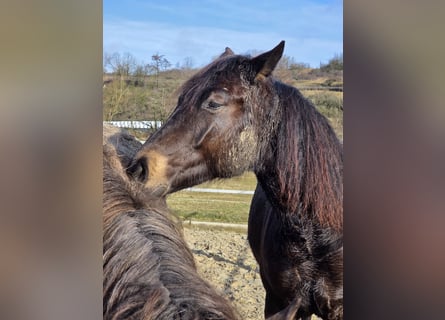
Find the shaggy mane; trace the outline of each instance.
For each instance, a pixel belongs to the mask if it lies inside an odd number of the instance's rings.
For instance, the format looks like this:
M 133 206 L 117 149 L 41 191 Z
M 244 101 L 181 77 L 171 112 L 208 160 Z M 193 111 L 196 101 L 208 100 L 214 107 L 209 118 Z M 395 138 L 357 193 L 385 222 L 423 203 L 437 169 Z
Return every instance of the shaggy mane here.
M 328 226 L 337 230 L 343 230 L 343 153 L 342 146 L 329 123 L 297 89 L 275 81 L 275 87 L 278 93 L 282 120 L 278 130 L 276 157 L 276 168 L 281 201 L 286 205 L 289 213 L 300 212 L 309 212 L 319 221 L 321 225 Z
M 103 276 L 103 319 L 165 320 L 176 319 L 237 319 L 237 315 L 228 302 L 208 283 L 198 275 L 193 256 L 183 237 L 182 230 L 168 210 L 164 200 L 145 194 L 141 185 L 128 179 L 124 169 L 141 144 L 129 135 L 121 132 L 110 133 L 107 128 L 104 132 L 103 159 Z

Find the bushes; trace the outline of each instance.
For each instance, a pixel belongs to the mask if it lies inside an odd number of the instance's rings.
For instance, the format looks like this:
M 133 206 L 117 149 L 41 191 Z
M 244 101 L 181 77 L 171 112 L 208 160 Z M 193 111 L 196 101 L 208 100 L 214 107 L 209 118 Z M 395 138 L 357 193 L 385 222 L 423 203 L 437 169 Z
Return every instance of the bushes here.
M 182 82 L 176 78 L 174 79 L 169 79 L 160 73 L 158 80 L 158 86 L 156 86 L 156 80 L 154 76 L 148 76 L 141 79 L 130 79 L 129 84 L 125 78 L 117 78 L 105 85 L 103 89 L 103 118 L 105 121 L 118 120 L 145 120 L 164 121 L 176 103 L 176 97 L 175 92 Z M 139 86 L 143 81 L 145 86 Z
M 343 54 L 339 55 L 336 55 L 332 58 L 331 58 L 327 64 L 320 64 L 320 70 L 328 72 L 330 71 L 337 70 L 343 70 Z
M 343 95 L 341 92 L 321 91 L 316 92 L 312 91 L 307 91 L 303 93 L 330 122 L 338 137 L 342 140 L 343 138 Z
M 334 109 L 338 110 L 343 111 L 343 97 L 339 95 L 337 95 L 331 92 L 318 92 L 318 93 L 311 95 L 306 96 L 318 107 L 324 107 L 328 109 Z

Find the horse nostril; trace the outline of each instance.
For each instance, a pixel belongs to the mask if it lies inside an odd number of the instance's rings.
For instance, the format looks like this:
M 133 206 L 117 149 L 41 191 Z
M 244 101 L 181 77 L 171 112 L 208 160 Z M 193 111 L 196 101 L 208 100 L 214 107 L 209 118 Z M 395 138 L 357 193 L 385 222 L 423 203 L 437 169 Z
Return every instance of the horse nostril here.
M 127 170 L 127 174 L 140 182 L 145 183 L 148 178 L 148 166 L 147 164 L 148 160 L 144 157 L 142 157 L 133 162 L 133 163 Z

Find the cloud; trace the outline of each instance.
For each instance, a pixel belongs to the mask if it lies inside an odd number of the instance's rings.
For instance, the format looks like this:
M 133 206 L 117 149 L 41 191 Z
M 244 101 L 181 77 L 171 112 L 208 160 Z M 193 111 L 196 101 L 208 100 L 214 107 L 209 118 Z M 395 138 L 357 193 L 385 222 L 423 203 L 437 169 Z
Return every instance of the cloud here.
M 291 7 L 294 2 L 281 1 L 281 5 L 274 5 L 275 2 L 260 2 L 255 6 L 235 5 L 230 1 L 217 1 L 213 7 L 179 6 L 173 10 L 169 7 L 161 7 L 147 4 L 145 9 L 153 15 L 147 17 L 147 21 L 126 17 L 111 17 L 104 14 L 104 51 L 109 53 L 114 52 L 130 52 L 140 61 L 150 62 L 152 54 L 160 52 L 174 65 L 183 62 L 185 58 L 191 57 L 197 66 L 203 66 L 229 46 L 237 53 L 244 53 L 251 50 L 259 52 L 271 49 L 282 40 L 286 40 L 285 54 L 292 57 L 299 62 L 305 62 L 316 68 L 320 62 L 325 62 L 335 54 L 343 52 L 342 25 L 342 6 L 336 6 L 305 2 L 299 8 Z

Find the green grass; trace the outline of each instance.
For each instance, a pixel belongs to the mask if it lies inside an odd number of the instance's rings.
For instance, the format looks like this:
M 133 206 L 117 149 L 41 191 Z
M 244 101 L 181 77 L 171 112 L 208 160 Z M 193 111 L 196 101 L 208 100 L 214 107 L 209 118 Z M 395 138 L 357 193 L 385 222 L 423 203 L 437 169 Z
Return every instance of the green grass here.
M 252 195 L 227 194 L 217 193 L 207 193 L 180 191 L 168 197 L 167 201 L 170 209 L 182 219 L 186 221 L 193 220 L 215 222 L 238 223 L 247 223 L 248 216 Z
M 183 190 L 168 196 L 167 201 L 170 209 L 182 219 L 186 221 L 190 220 L 216 222 L 237 223 L 247 223 L 249 211 L 252 195 L 238 194 L 212 193 L 193 192 Z M 232 190 L 255 190 L 256 183 L 256 179 L 253 173 L 249 172 L 239 177 L 235 177 L 230 179 L 217 180 L 209 182 L 196 186 L 196 188 L 227 189 Z

